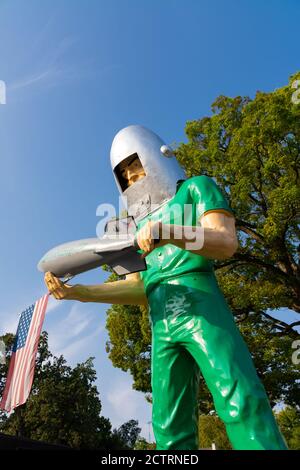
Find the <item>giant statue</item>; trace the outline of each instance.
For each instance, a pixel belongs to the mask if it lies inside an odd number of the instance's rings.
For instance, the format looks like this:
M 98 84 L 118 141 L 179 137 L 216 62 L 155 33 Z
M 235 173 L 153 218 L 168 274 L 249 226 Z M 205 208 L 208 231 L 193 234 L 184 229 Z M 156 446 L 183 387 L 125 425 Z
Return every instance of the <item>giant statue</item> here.
M 114 304 L 148 305 L 152 329 L 152 347 L 151 364 L 152 370 L 153 426 L 157 449 L 193 450 L 198 448 L 197 407 L 199 376 L 202 375 L 213 397 L 216 412 L 225 424 L 228 436 L 234 449 L 264 450 L 287 449 L 276 423 L 264 388 L 257 374 L 249 351 L 236 325 L 231 311 L 218 285 L 214 271 L 214 260 L 222 260 L 232 257 L 238 248 L 234 214 L 225 196 L 213 179 L 204 175 L 186 178 L 171 149 L 153 132 L 141 126 L 136 125 L 124 128 L 114 138 L 111 149 L 111 165 L 117 187 L 127 206 L 128 213 L 136 223 L 135 243 L 146 268 L 126 275 L 124 279 L 99 285 L 66 284 L 51 271 L 45 273 L 45 283 L 56 299 L 69 299 L 84 302 L 100 302 Z

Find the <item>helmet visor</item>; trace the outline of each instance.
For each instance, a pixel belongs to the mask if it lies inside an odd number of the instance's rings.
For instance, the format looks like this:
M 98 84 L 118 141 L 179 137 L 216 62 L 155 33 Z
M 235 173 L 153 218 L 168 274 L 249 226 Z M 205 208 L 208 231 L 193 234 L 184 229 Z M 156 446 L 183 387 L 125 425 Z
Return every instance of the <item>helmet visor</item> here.
M 142 179 L 146 174 L 145 170 L 137 153 L 134 153 L 123 160 L 115 167 L 114 172 L 116 177 L 123 192 L 136 181 Z

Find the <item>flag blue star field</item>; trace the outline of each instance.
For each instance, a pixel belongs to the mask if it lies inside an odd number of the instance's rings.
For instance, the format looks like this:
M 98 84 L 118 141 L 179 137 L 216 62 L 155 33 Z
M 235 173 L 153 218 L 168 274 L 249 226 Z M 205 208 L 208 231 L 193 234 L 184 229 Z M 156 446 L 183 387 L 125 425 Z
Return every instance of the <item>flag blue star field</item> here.
M 7 411 L 11 411 L 16 407 L 25 403 L 30 392 L 34 376 L 35 362 L 39 340 L 48 302 L 49 294 L 46 294 L 32 305 L 22 312 L 19 323 L 10 361 L 7 379 L 2 399 L 0 404 L 0 408 Z

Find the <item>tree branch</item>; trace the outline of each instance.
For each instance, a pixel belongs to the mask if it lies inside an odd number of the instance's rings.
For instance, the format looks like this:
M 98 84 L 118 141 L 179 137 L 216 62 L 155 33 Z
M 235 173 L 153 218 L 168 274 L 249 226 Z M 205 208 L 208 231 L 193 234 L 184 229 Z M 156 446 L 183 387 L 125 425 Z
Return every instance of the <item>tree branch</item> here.
M 271 321 L 276 324 L 276 327 L 281 328 L 287 330 L 290 326 L 289 324 L 281 320 L 275 318 L 265 312 L 260 310 L 259 313 L 263 316 L 269 319 L 269 320 L 273 320 Z
M 295 322 L 291 324 L 289 324 L 281 320 L 275 318 L 263 311 L 259 311 L 260 314 L 265 317 L 272 321 L 275 327 L 279 330 L 280 330 L 277 334 L 275 333 L 276 336 L 282 336 L 286 335 L 291 334 L 294 336 L 299 336 L 299 334 L 295 329 L 294 331 L 293 327 L 300 325 L 300 321 Z
M 294 322 L 289 325 L 289 328 L 292 328 L 296 326 L 300 325 L 300 321 L 296 321 L 298 322 Z
M 256 232 L 256 231 L 251 228 L 247 227 L 245 223 L 244 225 L 237 225 L 236 228 L 246 233 L 251 236 L 255 239 L 260 242 L 262 242 L 264 241 L 264 237 Z
M 229 266 L 234 264 L 238 265 L 236 264 L 242 264 L 239 262 L 240 261 L 233 258 L 230 258 L 229 260 L 219 264 L 219 263 L 215 265 L 215 269 L 217 270 L 218 269 L 225 268 L 223 267 Z
M 264 267 L 272 271 L 276 274 L 282 277 L 287 278 L 290 280 L 290 276 L 289 276 L 283 271 L 275 266 L 265 262 L 262 260 L 246 253 L 241 253 L 237 252 L 236 254 L 235 252 L 234 258 L 243 261 L 245 261 L 252 264 L 256 264 Z

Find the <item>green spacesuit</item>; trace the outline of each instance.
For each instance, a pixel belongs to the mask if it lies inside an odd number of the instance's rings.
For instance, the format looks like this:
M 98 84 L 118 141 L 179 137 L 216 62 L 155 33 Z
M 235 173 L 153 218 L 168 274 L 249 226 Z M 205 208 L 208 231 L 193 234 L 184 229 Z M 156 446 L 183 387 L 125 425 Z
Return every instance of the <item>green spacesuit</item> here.
M 257 375 L 249 352 L 236 326 L 231 312 L 217 283 L 213 268 L 213 261 L 192 252 L 168 244 L 153 250 L 146 258 L 147 270 L 141 273 L 149 303 L 152 326 L 152 380 L 153 402 L 153 427 L 158 449 L 198 449 L 198 440 L 196 403 L 199 374 L 201 372 L 213 397 L 216 411 L 225 424 L 228 435 L 234 449 L 287 449 L 277 426 L 264 389 Z M 222 209 L 232 214 L 232 212 L 225 198 L 212 179 L 205 176 L 198 176 L 186 180 L 180 185 L 174 197 L 164 204 L 155 212 L 143 218 L 139 223 L 138 228 L 142 227 L 147 220 L 160 220 L 164 223 L 183 225 L 182 215 L 184 204 L 191 209 L 185 212 L 184 224 L 195 226 L 201 215 L 210 210 Z

